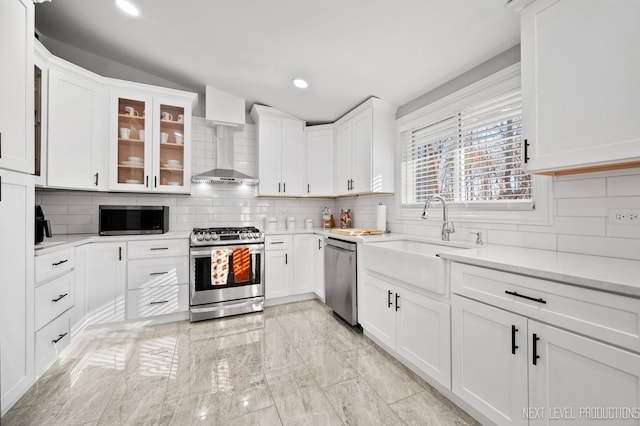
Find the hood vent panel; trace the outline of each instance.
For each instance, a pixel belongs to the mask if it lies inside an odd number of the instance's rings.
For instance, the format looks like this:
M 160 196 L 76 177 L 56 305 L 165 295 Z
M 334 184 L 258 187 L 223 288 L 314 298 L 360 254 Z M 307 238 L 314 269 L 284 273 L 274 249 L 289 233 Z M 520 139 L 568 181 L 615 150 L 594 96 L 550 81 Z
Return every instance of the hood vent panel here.
M 233 169 L 234 165 L 234 153 L 233 136 L 234 128 L 226 126 L 216 126 L 217 146 L 217 162 L 218 168 L 193 176 L 191 180 L 194 183 L 227 183 L 255 185 L 259 182 L 259 180 Z

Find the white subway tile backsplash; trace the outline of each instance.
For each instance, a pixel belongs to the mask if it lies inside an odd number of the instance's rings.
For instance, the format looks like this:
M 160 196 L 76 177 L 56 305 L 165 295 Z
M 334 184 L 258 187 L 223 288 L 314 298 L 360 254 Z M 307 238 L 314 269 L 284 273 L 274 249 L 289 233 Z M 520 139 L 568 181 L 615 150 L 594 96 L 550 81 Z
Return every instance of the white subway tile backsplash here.
M 536 249 L 551 250 L 556 250 L 557 245 L 556 238 L 556 234 L 550 234 L 531 232 L 494 230 L 490 229 L 488 231 L 487 242 L 491 244 L 496 244 L 523 247 Z
M 606 219 L 603 217 L 561 217 L 555 217 L 553 225 L 547 226 L 535 226 L 519 225 L 518 229 L 525 232 L 538 232 L 545 233 L 566 234 L 581 235 L 606 236 Z
M 586 254 L 622 258 L 640 260 L 640 239 L 613 238 L 601 237 L 578 236 L 558 235 L 558 251 Z
M 559 180 L 554 182 L 554 198 L 571 198 L 594 197 L 602 197 L 606 195 L 606 178 L 601 178 L 599 179 L 569 180 L 565 181 Z
M 607 178 L 607 196 L 640 196 L 640 174 L 632 175 L 612 177 Z
M 625 225 L 607 224 L 607 229 L 606 234 L 608 237 L 625 238 L 629 238 L 640 239 L 640 225 Z
M 607 197 L 605 198 L 589 198 L 561 199 L 557 200 L 558 204 L 558 216 L 588 216 L 593 217 L 595 216 L 604 217 L 608 216 L 608 210 L 614 208 L 640 208 L 640 197 Z

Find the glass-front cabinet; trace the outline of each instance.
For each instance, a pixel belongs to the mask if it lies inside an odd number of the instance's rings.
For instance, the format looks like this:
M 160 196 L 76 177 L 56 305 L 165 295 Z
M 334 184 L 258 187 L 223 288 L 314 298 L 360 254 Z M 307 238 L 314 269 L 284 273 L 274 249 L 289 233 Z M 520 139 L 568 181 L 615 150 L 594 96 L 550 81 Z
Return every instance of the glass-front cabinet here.
M 190 192 L 191 103 L 187 100 L 166 98 L 150 95 L 127 93 L 113 90 L 111 97 L 112 122 L 111 127 L 110 190 L 145 192 L 150 191 L 186 193 Z

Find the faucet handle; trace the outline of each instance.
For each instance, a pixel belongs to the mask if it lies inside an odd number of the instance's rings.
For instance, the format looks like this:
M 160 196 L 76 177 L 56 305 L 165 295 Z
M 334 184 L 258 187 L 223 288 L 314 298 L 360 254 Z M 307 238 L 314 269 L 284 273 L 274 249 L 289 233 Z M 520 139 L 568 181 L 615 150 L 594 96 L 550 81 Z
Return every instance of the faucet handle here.
M 478 245 L 483 245 L 482 232 L 470 232 L 470 234 L 474 234 L 477 236 L 475 244 Z

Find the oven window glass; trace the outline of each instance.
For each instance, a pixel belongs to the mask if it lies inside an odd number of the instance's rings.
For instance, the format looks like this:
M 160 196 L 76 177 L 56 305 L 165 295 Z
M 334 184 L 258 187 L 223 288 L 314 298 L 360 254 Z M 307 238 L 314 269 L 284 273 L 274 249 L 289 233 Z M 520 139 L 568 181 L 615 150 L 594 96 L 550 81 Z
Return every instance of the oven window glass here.
M 243 248 L 227 249 L 222 247 L 212 249 L 212 256 L 203 256 L 195 258 L 195 291 L 203 291 L 221 288 L 234 287 L 257 284 L 261 284 L 261 253 L 257 252 L 253 252 L 248 248 Z

